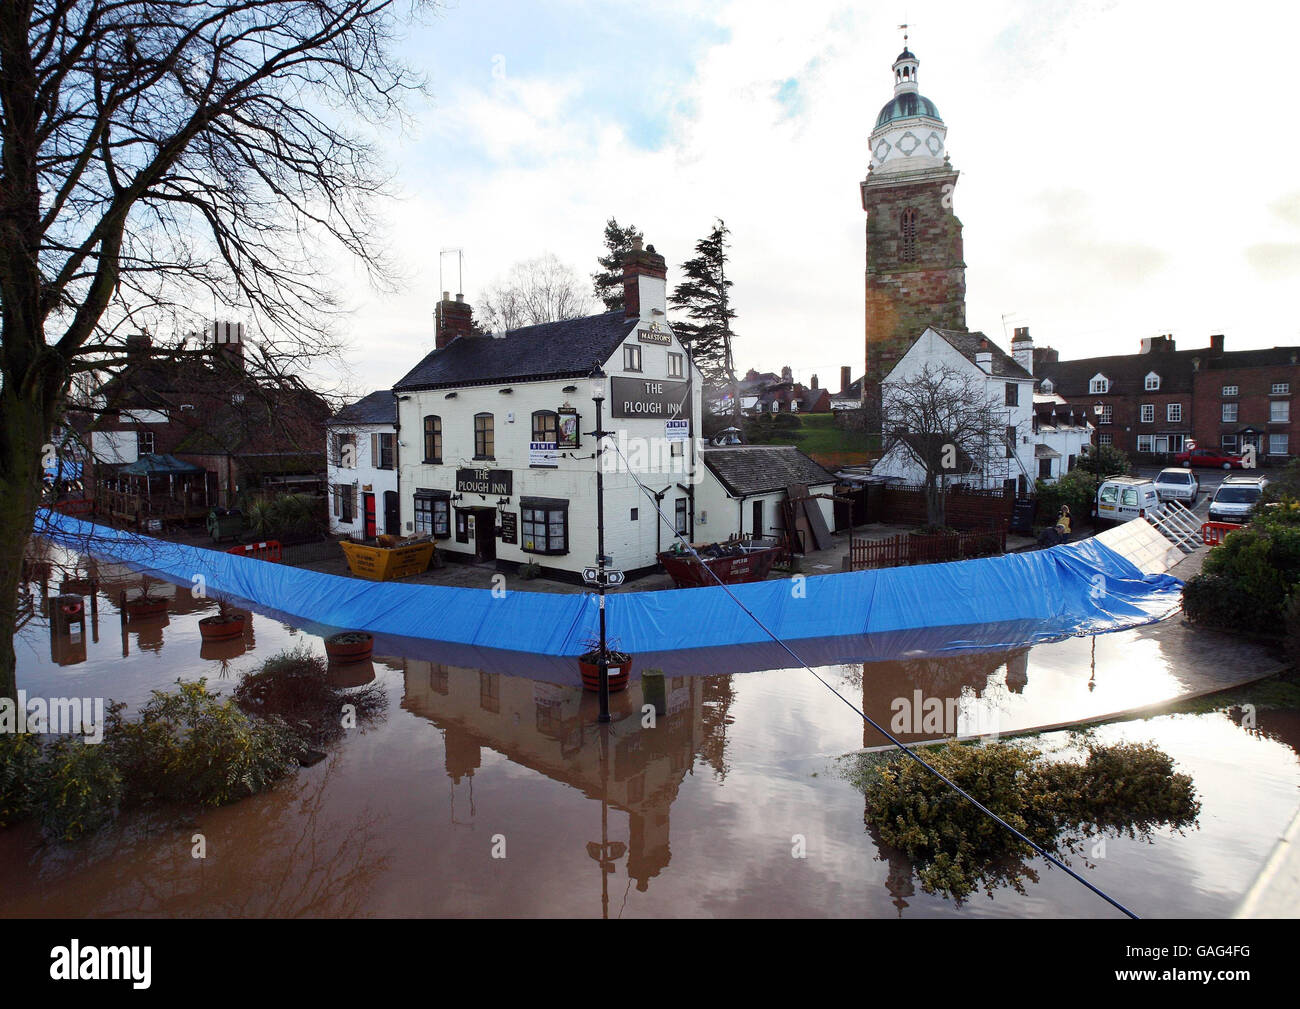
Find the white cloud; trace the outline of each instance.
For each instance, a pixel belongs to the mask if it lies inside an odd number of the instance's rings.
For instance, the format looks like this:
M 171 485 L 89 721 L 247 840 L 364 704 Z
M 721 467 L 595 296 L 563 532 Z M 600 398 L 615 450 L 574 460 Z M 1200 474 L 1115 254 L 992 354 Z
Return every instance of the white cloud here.
M 1275 329 L 1283 294 L 1295 281 L 1295 262 L 1269 249 L 1291 247 L 1296 237 L 1277 209 L 1293 190 L 1297 143 L 1285 108 L 1292 91 L 1289 44 L 1300 24 L 1295 10 L 1243 3 L 1220 15 L 1150 3 L 1055 5 L 1012 0 L 995 5 L 923 4 L 910 44 L 921 58 L 921 87 L 946 117 L 953 164 L 962 171 L 955 207 L 965 226 L 969 325 L 999 337 L 1005 312 L 1068 357 L 1135 349 L 1139 337 L 1172 330 L 1188 347 L 1226 329 L 1230 347 L 1300 341 L 1300 333 Z M 353 361 L 367 388 L 394 381 L 430 348 L 440 247 L 463 247 L 469 300 L 515 261 L 550 250 L 585 276 L 594 268 L 604 220 L 612 214 L 643 229 L 675 270 L 718 215 L 731 226 L 739 365 L 820 373 L 823 384 L 835 385 L 841 363 L 862 371 L 864 219 L 857 188 L 866 168 L 866 139 L 879 107 L 891 96 L 889 64 L 901 45 L 893 18 L 844 4 L 745 2 L 712 13 L 726 34 L 658 104 L 678 110 L 658 150 L 638 146 L 617 114 L 592 113 L 587 74 L 497 79 L 484 86 L 444 82 L 436 106 L 425 112 L 421 140 L 400 151 L 399 178 L 409 196 L 391 210 L 394 250 L 412 278 L 401 297 L 360 298 Z M 652 79 L 655 53 L 630 52 L 623 73 Z M 781 84 L 796 80 L 797 102 L 780 101 Z M 1238 23 L 1268 24 L 1245 39 Z

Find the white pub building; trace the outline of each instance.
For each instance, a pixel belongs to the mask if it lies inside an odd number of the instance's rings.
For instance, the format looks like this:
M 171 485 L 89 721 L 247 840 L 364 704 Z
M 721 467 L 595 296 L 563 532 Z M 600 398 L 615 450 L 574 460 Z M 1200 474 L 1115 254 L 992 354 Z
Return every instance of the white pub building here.
M 658 551 L 669 548 L 674 537 L 654 513 L 655 502 L 685 536 L 693 538 L 695 491 L 705 472 L 697 438 L 702 396 L 699 371 L 666 322 L 666 264 L 662 256 L 638 244 L 624 262 L 625 310 L 485 335 L 473 331 L 470 306 L 445 294 L 437 309 L 435 349 L 396 384 L 400 519 L 403 535 L 433 535 L 441 553 L 453 560 L 509 565 L 536 562 L 551 576 L 579 577 L 597 554 L 596 411 L 590 375 L 599 367 L 606 375 L 602 426 L 614 436 L 605 440 L 604 479 L 605 552 L 630 577 L 654 568 Z M 634 481 L 628 465 L 656 497 L 652 500 Z

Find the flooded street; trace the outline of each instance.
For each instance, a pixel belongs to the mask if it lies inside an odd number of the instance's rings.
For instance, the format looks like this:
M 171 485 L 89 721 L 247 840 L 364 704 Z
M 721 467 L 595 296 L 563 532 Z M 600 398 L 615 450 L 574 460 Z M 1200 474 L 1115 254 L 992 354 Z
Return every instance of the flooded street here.
M 614 721 L 606 730 L 596 723 L 596 697 L 582 691 L 568 662 L 491 652 L 475 666 L 450 649 L 455 665 L 429 654 L 393 655 L 335 673 L 356 685 L 372 676 L 388 698 L 387 716 L 369 729 L 350 731 L 322 762 L 291 776 L 267 793 L 180 821 L 161 813 L 125 817 L 79 846 L 43 845 L 31 824 L 0 832 L 0 914 L 11 916 L 798 916 L 1111 916 L 1114 911 L 1060 871 L 1044 869 L 1025 895 L 1004 889 L 961 905 L 922 893 L 905 860 L 880 849 L 863 825 L 863 798 L 837 772 L 837 757 L 880 742 L 851 709 L 805 670 L 774 668 L 719 674 L 715 663 L 667 674 L 667 711 L 654 728 L 642 728 L 640 679 L 612 698 Z M 1144 841 L 1112 838 L 1083 874 L 1143 916 L 1230 916 L 1293 812 L 1300 783 L 1300 721 L 1293 712 L 1262 712 L 1253 731 L 1223 713 L 1166 715 L 1100 727 L 1098 740 L 1153 740 L 1194 780 L 1203 805 L 1198 829 Z M 961 734 L 990 725 L 1006 732 L 1151 703 L 1187 687 L 1157 627 L 1010 650 L 821 665 L 817 670 L 836 690 L 887 724 L 893 698 L 923 696 L 953 699 Z M 217 651 L 199 638 L 198 619 L 216 609 L 178 589 L 166 617 L 122 625 L 112 575 L 106 571 L 84 652 L 53 639 L 39 607 L 18 640 L 19 686 L 34 696 L 106 696 L 138 706 L 152 690 L 202 676 L 223 690 L 270 655 L 300 642 L 323 652 L 321 638 L 256 613 L 244 638 Z M 1068 732 L 1049 732 L 1037 741 L 1047 750 L 1071 746 Z M 190 857 L 195 833 L 207 838 L 207 858 Z M 743 669 L 765 657 L 761 651 L 735 658 Z M 920 726 L 905 739 L 934 738 Z M 791 857 L 802 838 L 807 857 Z

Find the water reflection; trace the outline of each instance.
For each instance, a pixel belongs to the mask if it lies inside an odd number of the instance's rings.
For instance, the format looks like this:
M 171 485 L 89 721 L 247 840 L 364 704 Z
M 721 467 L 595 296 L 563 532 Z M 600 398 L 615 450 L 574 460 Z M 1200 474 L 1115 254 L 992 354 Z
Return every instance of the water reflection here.
M 552 915 L 641 914 L 939 915 L 1099 913 L 1093 902 L 1055 872 L 1023 896 L 1007 891 L 959 910 L 915 888 L 909 864 L 863 829 L 861 795 L 827 773 L 834 756 L 885 742 L 775 645 L 637 656 L 629 689 L 611 698 L 614 722 L 602 730 L 573 660 L 419 641 L 377 639 L 374 661 L 330 669 L 340 683 L 381 681 L 395 707 L 373 731 L 349 734 L 324 761 L 269 793 L 179 824 L 165 818 L 118 824 L 82 848 L 38 847 L 30 830 L 0 831 L 0 914 Z M 793 643 L 830 683 L 888 727 L 899 698 L 933 700 L 956 721 L 937 734 L 909 723 L 906 740 L 969 732 L 992 719 L 1003 732 L 1111 712 L 1207 687 L 1206 666 L 1240 677 L 1271 661 L 1266 650 L 1229 650 L 1214 636 L 1171 635 L 1166 624 L 1103 636 L 1024 645 L 1024 627 L 1010 625 Z M 320 653 L 319 628 L 297 628 L 262 610 L 250 615 L 241 639 L 202 642 L 197 621 L 217 604 L 160 582 L 150 592 L 169 593 L 167 616 L 152 623 L 124 621 L 119 593 L 141 588 L 137 572 L 67 556 L 47 556 L 32 563 L 23 592 L 32 609 L 19 637 L 19 685 L 33 694 L 98 694 L 137 704 L 179 677 L 234 677 L 283 648 L 303 642 Z M 1220 716 L 1209 746 L 1201 722 L 1193 731 L 1171 720 L 1108 730 L 1156 740 L 1193 771 L 1207 798 L 1202 830 L 1186 838 L 1162 839 L 1157 859 L 1146 846 L 1114 840 L 1096 881 L 1121 894 L 1144 893 L 1147 905 L 1199 914 L 1225 913 L 1271 845 L 1272 822 L 1243 831 L 1256 809 L 1280 810 L 1295 796 L 1300 720 L 1262 711 L 1250 732 Z M 79 652 L 49 607 L 60 592 L 81 594 L 88 616 Z M 642 721 L 641 672 L 654 667 L 666 673 L 667 709 L 652 728 Z M 802 861 L 790 858 L 790 836 L 807 834 L 813 855 Z M 191 836 L 199 830 L 209 838 L 209 859 L 190 858 Z M 509 859 L 492 860 L 489 839 L 500 832 L 511 844 Z

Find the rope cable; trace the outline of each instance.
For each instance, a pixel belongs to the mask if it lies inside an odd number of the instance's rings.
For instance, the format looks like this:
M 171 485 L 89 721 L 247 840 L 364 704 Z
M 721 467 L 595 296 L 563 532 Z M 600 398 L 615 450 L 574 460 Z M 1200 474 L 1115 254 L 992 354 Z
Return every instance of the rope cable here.
M 867 723 L 923 768 L 991 819 L 1044 858 L 1130 918 L 1139 919 L 1138 915 L 1082 876 L 987 807 L 941 772 L 859 708 L 828 682 L 740 600 L 731 589 L 704 561 L 659 507 L 653 493 L 637 476 L 615 439 L 611 439 L 612 446 L 623 462 L 630 477 L 647 496 L 657 515 L 691 556 L 708 572 L 727 595 L 760 629 L 835 696 Z

